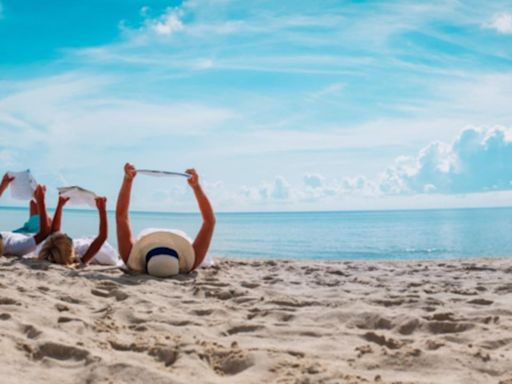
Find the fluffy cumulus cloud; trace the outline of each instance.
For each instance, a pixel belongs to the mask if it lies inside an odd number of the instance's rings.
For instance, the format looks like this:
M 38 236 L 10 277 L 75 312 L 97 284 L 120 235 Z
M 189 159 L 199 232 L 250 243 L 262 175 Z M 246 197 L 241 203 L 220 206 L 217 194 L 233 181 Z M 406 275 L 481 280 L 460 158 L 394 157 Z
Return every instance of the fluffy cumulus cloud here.
M 288 181 L 283 176 L 277 176 L 272 183 L 264 182 L 260 185 L 255 187 L 251 187 L 243 186 L 238 193 L 246 202 L 264 202 L 269 201 L 284 202 L 292 199 L 294 193 Z
M 224 207 L 235 206 L 247 207 L 248 209 L 269 208 L 287 208 L 294 207 L 325 202 L 334 203 L 342 200 L 348 196 L 360 196 L 365 198 L 376 195 L 376 184 L 362 177 L 338 179 L 334 178 L 329 179 L 319 174 L 304 174 L 303 179 L 303 184 L 292 183 L 283 176 L 276 176 L 272 182 L 267 181 L 251 186 L 243 186 L 235 192 L 228 190 L 221 182 L 214 186 L 210 185 L 212 192 L 215 196 L 217 202 Z
M 150 29 L 159 35 L 168 36 L 178 31 L 183 30 L 184 26 L 181 18 L 183 15 L 183 11 L 179 8 L 168 8 L 162 16 L 157 19 L 147 21 Z
M 238 204 L 257 204 L 276 203 L 282 205 L 287 204 L 291 205 L 301 203 L 338 202 L 355 197 L 364 199 L 383 198 L 394 196 L 417 195 L 434 195 L 442 196 L 480 193 L 512 190 L 512 129 L 499 127 L 490 129 L 469 128 L 462 131 L 452 143 L 433 142 L 421 149 L 416 156 L 400 156 L 375 179 L 360 175 L 354 177 L 328 178 L 318 174 L 304 174 L 302 184 L 293 184 L 279 175 L 272 183 L 266 182 L 258 186 L 250 187 L 245 186 L 238 191 L 236 200 Z
M 470 128 L 463 131 L 451 144 L 439 142 L 433 142 L 421 150 L 416 157 L 400 157 L 396 160 L 394 165 L 386 169 L 381 176 L 379 183 L 380 190 L 384 193 L 392 194 L 403 193 L 426 193 L 433 192 L 446 194 L 459 193 L 471 193 L 512 189 L 512 130 L 500 127 L 491 129 L 482 129 Z
M 271 194 L 272 198 L 279 200 L 284 200 L 288 198 L 290 194 L 290 187 L 287 181 L 282 177 L 277 177 L 275 180 Z
M 512 34 L 512 13 L 504 13 L 497 15 L 494 19 L 489 25 L 490 28 L 494 29 L 498 32 L 504 34 Z
M 380 195 L 379 186 L 373 181 L 364 176 L 358 176 L 356 177 L 346 177 L 342 179 L 340 188 L 337 190 L 342 194 L 346 195 L 348 194 L 353 195 L 357 195 L 367 197 L 374 197 Z
M 321 188 L 324 182 L 324 177 L 320 175 L 316 174 L 306 174 L 304 177 L 304 185 L 313 188 Z

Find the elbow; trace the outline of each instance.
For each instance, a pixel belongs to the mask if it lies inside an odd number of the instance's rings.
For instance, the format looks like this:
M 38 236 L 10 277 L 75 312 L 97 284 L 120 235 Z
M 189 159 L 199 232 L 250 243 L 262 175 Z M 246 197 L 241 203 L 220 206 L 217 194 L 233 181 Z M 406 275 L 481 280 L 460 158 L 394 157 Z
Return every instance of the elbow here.
M 96 244 L 97 243 L 101 245 L 107 240 L 108 234 L 107 232 L 102 232 L 97 236 L 96 240 Z

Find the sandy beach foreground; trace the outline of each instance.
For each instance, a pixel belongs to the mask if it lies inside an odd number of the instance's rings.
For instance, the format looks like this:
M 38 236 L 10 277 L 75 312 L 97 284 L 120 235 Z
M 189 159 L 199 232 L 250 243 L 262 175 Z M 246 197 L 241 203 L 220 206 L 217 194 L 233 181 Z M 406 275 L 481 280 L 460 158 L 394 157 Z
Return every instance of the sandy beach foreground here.
M 218 260 L 215 267 L 175 279 L 162 280 L 102 267 L 73 270 L 32 260 L 22 260 L 0 257 L 0 363 L 1 381 L 7 383 L 379 383 L 512 383 L 512 259 L 420 262 L 318 262 Z

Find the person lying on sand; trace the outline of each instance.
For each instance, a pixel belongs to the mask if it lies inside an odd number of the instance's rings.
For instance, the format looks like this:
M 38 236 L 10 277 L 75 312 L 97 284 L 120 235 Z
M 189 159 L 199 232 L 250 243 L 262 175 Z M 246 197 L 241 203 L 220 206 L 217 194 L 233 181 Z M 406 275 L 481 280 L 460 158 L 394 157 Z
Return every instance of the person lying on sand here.
M 50 235 L 43 244 L 38 253 L 38 259 L 45 260 L 55 263 L 70 266 L 78 263 L 84 265 L 88 264 L 117 265 L 120 263 L 119 257 L 115 249 L 106 241 L 108 234 L 108 226 L 106 210 L 106 197 L 96 197 L 96 204 L 99 214 L 99 234 L 95 239 L 89 238 L 79 238 L 73 239 L 64 233 L 60 232 L 61 228 L 62 211 L 69 198 L 61 195 L 59 198 L 56 210 L 54 216 Z
M 44 241 L 48 235 L 50 231 L 48 219 L 46 211 L 45 198 L 46 187 L 42 185 L 37 185 L 33 195 L 41 213 L 39 217 L 39 230 L 35 235 L 31 236 L 19 233 L 9 232 L 0 232 L 0 255 L 23 256 L 35 250 L 38 244 Z M 6 174 L 3 178 L 0 184 L 0 197 L 13 179 Z
M 194 169 L 189 169 L 185 172 L 190 175 L 188 182 L 194 193 L 203 219 L 202 225 L 193 243 L 184 232 L 178 230 L 160 229 L 149 229 L 142 231 L 137 240 L 133 240 L 129 216 L 129 206 L 133 181 L 137 173 L 135 167 L 128 162 L 124 167 L 124 177 L 118 198 L 116 209 L 117 237 L 120 256 L 129 268 L 135 271 L 144 272 L 157 277 L 167 277 L 183 273 L 188 273 L 196 269 L 204 260 L 211 241 L 215 225 L 215 215 L 208 199 L 200 186 L 198 175 Z
M 40 220 L 39 211 L 38 205 L 34 197 L 29 201 L 29 217 L 22 227 L 12 231 L 12 232 L 16 233 L 27 234 L 25 235 L 38 233 L 40 228 L 39 224 Z M 0 197 L 7 188 L 8 188 L 9 184 L 15 179 L 15 176 L 11 176 L 8 172 L 3 177 L 2 181 L 0 184 Z M 51 228 L 51 217 L 47 214 L 48 227 Z

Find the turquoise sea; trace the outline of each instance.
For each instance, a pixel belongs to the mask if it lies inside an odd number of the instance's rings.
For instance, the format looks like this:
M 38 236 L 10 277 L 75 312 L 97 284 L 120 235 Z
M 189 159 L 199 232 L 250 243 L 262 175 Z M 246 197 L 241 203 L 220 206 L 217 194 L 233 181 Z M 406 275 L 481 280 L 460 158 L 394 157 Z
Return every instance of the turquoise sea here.
M 512 256 L 512 208 L 494 208 L 488 209 L 381 211 L 265 213 L 218 213 L 216 230 L 211 249 L 212 255 L 243 258 L 346 260 L 425 259 L 460 258 L 487 256 Z M 136 212 L 131 215 L 135 234 L 145 227 L 182 229 L 193 238 L 200 225 L 200 214 L 154 213 Z M 98 219 L 95 211 L 68 210 L 63 215 L 63 230 L 73 237 L 93 236 L 97 234 Z M 0 230 L 8 230 L 20 227 L 26 219 L 27 210 L 19 208 L 0 208 Z M 109 242 L 116 246 L 114 212 L 109 212 Z

